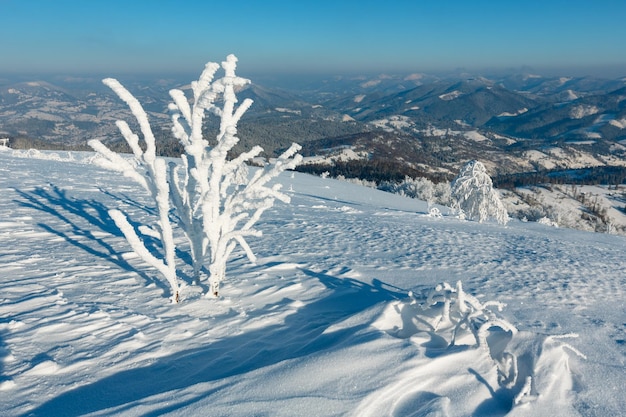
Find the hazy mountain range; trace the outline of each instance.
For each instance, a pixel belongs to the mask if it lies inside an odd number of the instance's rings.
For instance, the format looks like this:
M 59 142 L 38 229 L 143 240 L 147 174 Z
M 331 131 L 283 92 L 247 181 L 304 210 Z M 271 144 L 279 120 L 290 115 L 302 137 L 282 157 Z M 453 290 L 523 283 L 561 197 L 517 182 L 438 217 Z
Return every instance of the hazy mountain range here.
M 502 76 L 472 76 L 465 74 L 442 77 L 420 74 L 406 76 L 338 77 L 293 80 L 259 79 L 238 94 L 241 99 L 248 97 L 256 102 L 240 122 L 241 150 L 260 143 L 270 157 L 293 142 L 301 143 L 311 171 L 336 168 L 358 176 L 367 174 L 366 166 L 377 166 L 398 176 L 407 174 L 451 178 L 468 159 L 479 159 L 487 165 L 493 175 L 611 166 L 626 167 L 626 79 L 546 77 L 526 73 Z M 89 139 L 96 138 L 111 143 L 121 140 L 114 120 L 133 120 L 125 105 L 101 84 L 99 78 L 55 78 L 45 80 L 0 78 L 0 136 L 10 137 L 14 146 L 67 147 L 84 147 Z M 167 110 L 169 88 L 185 86 L 175 77 L 168 79 L 119 79 L 141 102 L 149 113 L 165 153 L 176 153 L 176 146 L 170 138 Z

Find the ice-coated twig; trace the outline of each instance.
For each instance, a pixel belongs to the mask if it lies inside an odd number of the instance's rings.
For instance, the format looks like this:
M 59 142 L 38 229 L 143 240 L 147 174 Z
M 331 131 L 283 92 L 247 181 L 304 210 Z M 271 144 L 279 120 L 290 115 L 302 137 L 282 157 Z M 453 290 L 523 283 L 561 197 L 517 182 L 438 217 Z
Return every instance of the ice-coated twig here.
M 238 243 L 252 262 L 256 259 L 245 237 L 260 236 L 261 232 L 252 228 L 264 212 L 272 206 L 275 199 L 285 202 L 289 202 L 289 197 L 279 191 L 280 185 L 270 187 L 266 184 L 285 170 L 294 168 L 301 160 L 301 156 L 296 154 L 300 147 L 294 144 L 275 161 L 249 177 L 246 164 L 262 152 L 262 148 L 257 146 L 233 159 L 228 160 L 228 153 L 239 141 L 237 134 L 237 123 L 252 104 L 252 100 L 246 99 L 237 107 L 236 89 L 249 84 L 248 80 L 235 75 L 237 58 L 230 54 L 221 65 L 225 75 L 221 78 L 215 78 L 220 65 L 213 63 L 208 63 L 198 81 L 192 83 L 193 98 L 190 103 L 183 92 L 175 89 L 169 92 L 174 102 L 168 106 L 172 114 L 173 127 L 172 132 L 185 149 L 181 168 L 171 166 L 172 201 L 181 220 L 181 225 L 191 246 L 194 274 L 195 279 L 201 279 L 201 271 L 207 257 L 209 258 L 209 272 L 210 294 L 218 295 L 220 283 L 225 279 L 226 261 Z M 215 115 L 220 118 L 219 128 L 214 141 L 204 140 L 202 126 L 205 116 Z
M 531 392 L 532 382 L 532 378 L 531 376 L 527 376 L 525 380 L 525 382 L 522 388 L 519 393 L 515 396 L 514 401 L 513 401 L 515 406 L 516 405 L 520 403 L 524 400 L 525 397 L 530 396 Z
M 517 331 L 516 327 L 504 319 L 499 317 L 490 309 L 495 306 L 500 312 L 505 304 L 494 301 L 489 301 L 482 303 L 475 297 L 467 293 L 463 289 L 461 281 L 458 281 L 454 287 L 445 282 L 437 285 L 433 290 L 428 293 L 425 303 L 420 306 L 422 310 L 432 309 L 435 305 L 441 305 L 441 312 L 432 325 L 435 332 L 447 327 L 451 329 L 450 345 L 454 345 L 464 328 L 473 334 L 477 347 L 487 347 L 487 338 L 490 328 L 497 327 L 515 334 Z
M 125 121 L 115 122 L 134 155 L 136 164 L 132 164 L 97 140 L 89 140 L 89 145 L 104 158 L 97 163 L 106 168 L 117 171 L 132 179 L 148 191 L 156 206 L 157 219 L 152 227 L 146 226 L 151 231 L 147 234 L 152 237 L 158 236 L 163 248 L 163 260 L 158 260 L 147 250 L 144 242 L 130 225 L 125 215 L 118 211 L 111 211 L 111 215 L 133 249 L 143 260 L 157 269 L 166 279 L 170 285 L 173 302 L 179 302 L 180 288 L 176 274 L 175 249 L 172 226 L 169 217 L 170 205 L 169 200 L 170 193 L 167 178 L 167 168 L 164 160 L 156 157 L 156 144 L 146 112 L 136 98 L 115 79 L 107 78 L 102 82 L 112 89 L 129 107 L 139 124 L 146 147 L 145 152 L 140 148 L 138 135 L 133 132 Z
M 562 347 L 566 348 L 581 358 L 587 360 L 587 356 L 571 345 L 567 343 L 563 342 L 560 342 Z M 578 338 L 579 336 L 578 334 L 574 333 L 567 333 L 569 334 L 557 335 L 552 335 L 548 337 L 548 340 L 556 340 L 570 338 Z

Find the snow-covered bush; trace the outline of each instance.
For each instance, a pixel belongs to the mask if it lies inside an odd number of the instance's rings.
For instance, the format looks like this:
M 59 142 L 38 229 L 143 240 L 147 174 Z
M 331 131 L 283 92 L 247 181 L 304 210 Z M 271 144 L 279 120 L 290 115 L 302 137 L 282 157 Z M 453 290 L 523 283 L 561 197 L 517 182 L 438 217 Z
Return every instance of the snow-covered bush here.
M 558 223 L 552 220 L 548 217 L 543 217 L 536 221 L 540 224 L 541 224 L 554 227 L 558 227 Z
M 413 328 L 399 330 L 395 329 L 397 336 L 408 337 L 426 333 L 430 335 L 431 340 L 427 345 L 439 350 L 462 345 L 482 349 L 494 363 L 498 384 L 503 391 L 502 397 L 509 397 L 513 406 L 536 400 L 539 393 L 553 389 L 554 379 L 552 371 L 559 372 L 556 368 L 567 362 L 566 349 L 585 359 L 583 354 L 574 347 L 561 340 L 578 336 L 574 334 L 545 336 L 538 341 L 535 335 L 528 332 L 519 332 L 515 326 L 498 314 L 505 305 L 496 301 L 481 302 L 475 297 L 465 292 L 460 281 L 454 287 L 445 282 L 419 294 L 409 293 L 410 301 L 402 306 L 394 305 L 394 311 L 400 312 L 403 323 L 411 323 Z M 543 350 L 549 347 L 551 351 L 544 354 Z
M 411 304 L 419 306 L 421 322 L 430 326 L 430 330 L 446 341 L 447 346 L 472 344 L 476 346 L 487 346 L 487 339 L 489 328 L 498 327 L 513 334 L 518 331 L 511 323 L 499 317 L 491 308 L 501 311 L 505 304 L 494 301 L 489 301 L 482 303 L 475 297 L 465 292 L 459 280 L 454 287 L 445 282 L 430 290 L 425 294 L 417 296 L 410 291 L 409 295 L 412 299 Z M 425 299 L 421 303 L 419 299 Z
M 453 201 L 453 208 L 461 210 L 465 218 L 482 222 L 492 218 L 502 225 L 508 223 L 508 213 L 498 194 L 493 188 L 492 180 L 488 174 L 484 165 L 478 161 L 474 160 L 467 163 L 461 170 L 457 178 L 453 181 L 452 186 L 451 193 Z
M 191 247 L 194 269 L 194 277 L 200 278 L 201 267 L 207 255 L 211 258 L 209 268 L 211 293 L 218 296 L 219 286 L 225 276 L 227 258 L 238 243 L 242 248 L 253 263 L 256 259 L 245 239 L 249 236 L 259 236 L 261 232 L 252 228 L 263 212 L 272 206 L 275 198 L 288 203 L 290 198 L 280 191 L 281 184 L 269 186 L 268 182 L 285 170 L 294 168 L 303 159 L 297 152 L 301 147 L 295 143 L 273 163 L 267 165 L 250 177 L 245 164 L 260 154 L 264 150 L 257 146 L 233 159 L 228 161 L 228 153 L 239 141 L 237 134 L 237 123 L 253 102 L 247 98 L 238 108 L 235 88 L 251 82 L 235 75 L 237 58 L 230 54 L 222 64 L 224 77 L 214 80 L 215 75 L 220 66 L 215 63 L 208 63 L 198 81 L 192 83 L 192 93 L 191 104 L 183 92 L 177 89 L 171 90 L 170 94 L 174 101 L 168 106 L 172 114 L 173 134 L 183 145 L 185 152 L 182 156 L 182 167 L 171 164 L 170 179 L 172 186 L 172 199 Z M 219 116 L 220 120 L 219 131 L 213 144 L 203 138 L 202 130 L 204 118 L 206 114 Z
M 413 178 L 406 176 L 402 182 L 383 181 L 378 187 L 380 190 L 394 193 L 428 202 L 430 204 L 450 205 L 450 185 L 445 182 L 435 184 L 428 179 L 423 177 Z
M 114 79 L 103 80 L 128 104 L 138 122 L 146 144 L 145 153 L 138 145 L 139 139 L 123 121 L 116 122 L 134 153 L 137 164 L 133 164 L 111 151 L 99 141 L 91 141 L 90 145 L 105 158 L 102 164 L 133 179 L 149 191 L 157 206 L 158 219 L 149 234 L 159 236 L 165 251 L 164 260 L 157 259 L 147 250 L 141 239 L 121 213 L 113 211 L 112 216 L 135 251 L 147 262 L 164 274 L 177 294 L 174 260 L 175 251 L 169 219 L 170 199 L 181 227 L 190 244 L 195 279 L 203 279 L 203 267 L 208 258 L 210 294 L 218 295 L 219 286 L 225 277 L 226 262 L 238 243 L 252 262 L 256 259 L 245 239 L 249 236 L 258 236 L 262 233 L 253 227 L 264 211 L 271 207 L 276 199 L 287 202 L 290 198 L 280 191 L 280 184 L 269 185 L 271 180 L 287 169 L 293 169 L 303 158 L 297 153 L 301 146 L 294 144 L 277 159 L 249 176 L 247 163 L 264 151 L 259 145 L 231 160 L 228 153 L 239 141 L 237 134 L 237 123 L 253 102 L 249 98 L 237 107 L 236 88 L 249 84 L 248 80 L 235 75 L 237 58 L 230 54 L 221 65 L 209 61 L 198 80 L 191 83 L 193 97 L 188 100 L 183 91 L 176 89 L 169 91 L 173 101 L 169 106 L 173 123 L 172 132 L 185 148 L 181 157 L 182 165 L 169 163 L 169 174 L 164 160 L 155 157 L 156 144 L 145 112 L 137 100 Z M 218 116 L 221 122 L 214 141 L 205 140 L 203 133 L 204 118 L 208 115 Z M 224 77 L 214 79 L 220 67 L 224 70 Z
M 431 207 L 429 210 L 428 216 L 434 218 L 442 218 L 443 216 L 440 210 L 436 207 Z

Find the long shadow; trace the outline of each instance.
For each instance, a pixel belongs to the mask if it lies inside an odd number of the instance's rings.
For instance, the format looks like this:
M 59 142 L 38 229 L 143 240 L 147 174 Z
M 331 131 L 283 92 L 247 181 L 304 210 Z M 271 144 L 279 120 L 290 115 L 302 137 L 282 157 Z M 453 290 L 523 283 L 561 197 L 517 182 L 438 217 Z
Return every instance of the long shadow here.
M 341 204 L 350 205 L 358 207 L 364 206 L 368 205 L 365 203 L 352 201 L 339 199 L 336 198 L 324 197 L 317 195 L 306 193 L 300 192 L 296 192 L 298 195 L 314 199 L 315 200 L 319 200 L 331 202 L 337 204 Z M 425 214 L 428 212 L 417 212 L 413 210 L 409 210 L 397 208 L 393 208 L 393 211 L 414 214 Z M 384 210 L 388 210 L 388 207 L 380 207 Z
M 312 198 L 312 199 L 326 201 L 331 202 L 337 204 L 342 204 L 358 206 L 362 206 L 364 204 L 357 202 L 351 201 L 338 199 L 336 198 L 325 197 L 317 195 L 306 193 L 296 193 L 302 196 Z
M 93 231 L 98 230 L 119 237 L 123 236 L 108 213 L 108 208 L 103 204 L 94 200 L 84 200 L 73 198 L 64 190 L 52 185 L 49 190 L 40 186 L 31 192 L 27 192 L 15 189 L 15 191 L 23 200 L 15 200 L 16 204 L 46 213 L 70 226 L 73 237 L 68 234 L 56 229 L 45 223 L 38 223 L 38 226 L 50 233 L 60 237 L 72 245 L 92 255 L 112 263 L 125 270 L 132 270 L 149 283 L 153 283 L 167 293 L 169 289 L 163 282 L 133 268 L 121 255 L 120 251 L 111 246 L 106 240 L 95 235 Z M 84 220 L 89 226 L 88 228 L 72 219 L 74 217 Z M 89 245 L 82 240 L 93 243 Z
M 476 409 L 473 414 L 473 417 L 478 417 L 487 415 L 497 417 L 504 416 L 510 412 L 513 406 L 514 395 L 510 389 L 500 388 L 496 391 L 483 376 L 479 374 L 476 370 L 469 368 L 468 370 L 473 376 L 489 390 L 491 397 L 482 402 Z
M 100 192 L 107 196 L 124 204 L 129 206 L 134 207 L 148 214 L 155 215 L 156 211 L 154 208 L 150 208 L 144 205 L 139 203 L 124 193 L 114 193 L 103 188 L 99 188 Z
M 209 345 L 176 353 L 159 359 L 149 366 L 123 371 L 60 395 L 29 412 L 24 416 L 77 416 L 114 407 L 119 411 L 132 407 L 134 402 L 159 394 L 192 386 L 196 384 L 215 381 L 243 374 L 290 359 L 299 358 L 339 346 L 360 330 L 368 327 L 370 323 L 363 323 L 331 332 L 323 333 L 330 326 L 343 320 L 378 303 L 404 297 L 403 293 L 388 289 L 379 281 L 372 286 L 352 279 L 343 279 L 310 270 L 302 270 L 306 275 L 321 282 L 328 290 L 324 297 L 303 307 L 286 318 L 284 323 L 269 326 L 217 341 Z M 186 395 L 186 401 L 177 406 L 188 405 L 206 397 L 207 393 L 199 393 L 198 397 L 190 398 Z M 359 343 L 375 337 L 375 333 L 359 335 Z M 168 410 L 176 409 L 176 404 L 167 404 Z M 286 299 L 278 305 L 287 305 L 292 301 Z
M 155 208 L 148 207 L 139 203 L 129 196 L 123 193 L 116 193 L 100 188 L 100 191 L 104 194 L 124 205 L 136 208 L 148 215 L 154 216 L 158 213 Z M 176 255 L 179 259 L 191 267 L 193 266 L 193 262 L 190 251 L 184 251 L 177 247 L 175 249 Z M 178 271 L 180 277 L 189 282 L 193 281 L 192 277 L 185 274 L 180 271 Z M 174 223 L 181 221 L 176 215 L 171 212 L 170 215 L 170 220 Z M 160 250 L 157 244 L 153 244 L 152 248 L 147 245 L 149 250 L 154 251 Z M 208 275 L 209 272 L 207 268 L 203 266 L 201 270 L 204 273 Z M 129 218 L 129 222 L 137 229 L 138 224 L 133 224 Z M 145 241 L 149 239 L 149 237 L 144 236 Z M 208 291 L 208 285 L 205 289 L 203 290 Z
M 10 379 L 9 377 L 4 375 L 4 371 L 3 364 L 5 363 L 5 359 L 9 354 L 8 348 L 6 346 L 3 340 L 2 335 L 2 331 L 0 331 L 0 385 L 4 382 Z M 0 322 L 2 322 L 5 320 L 0 318 Z

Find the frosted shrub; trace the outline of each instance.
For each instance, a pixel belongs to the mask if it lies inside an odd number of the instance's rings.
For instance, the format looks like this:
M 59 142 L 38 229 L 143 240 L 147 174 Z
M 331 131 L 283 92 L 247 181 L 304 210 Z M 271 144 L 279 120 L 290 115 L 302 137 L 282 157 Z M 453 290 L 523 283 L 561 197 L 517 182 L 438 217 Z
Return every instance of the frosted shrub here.
M 238 142 L 237 123 L 253 102 L 247 98 L 238 107 L 235 89 L 251 82 L 235 75 L 237 58 L 230 54 L 221 65 L 211 62 L 207 64 L 199 79 L 191 83 L 192 96 L 189 100 L 179 88 L 169 91 L 173 101 L 169 107 L 173 121 L 172 133 L 184 147 L 180 165 L 170 163 L 169 172 L 164 160 L 155 156 L 156 143 L 145 112 L 138 101 L 114 79 L 103 80 L 130 108 L 138 122 L 146 144 L 145 152 L 139 147 L 139 139 L 123 121 L 118 121 L 117 125 L 134 153 L 135 163 L 130 162 L 111 151 L 96 139 L 89 144 L 104 157 L 99 163 L 133 179 L 149 192 L 156 204 L 158 218 L 152 226 L 140 228 L 143 234 L 160 238 L 165 253 L 160 260 L 147 250 L 140 235 L 128 222 L 125 215 L 114 209 L 111 215 L 136 253 L 167 277 L 177 302 L 179 289 L 176 277 L 175 250 L 169 215 L 171 201 L 180 226 L 189 241 L 195 279 L 203 279 L 202 268 L 208 260 L 210 294 L 217 296 L 220 284 L 225 277 L 226 262 L 238 243 L 253 263 L 255 258 L 246 240 L 250 236 L 258 236 L 262 233 L 253 227 L 264 211 L 271 207 L 276 199 L 289 203 L 289 197 L 280 191 L 280 184 L 269 185 L 271 180 L 287 169 L 293 169 L 303 158 L 297 153 L 301 146 L 294 144 L 273 162 L 250 175 L 246 164 L 264 150 L 257 146 L 233 159 L 228 159 L 228 153 Z M 205 116 L 219 117 L 219 129 L 213 142 L 203 138 L 203 124 Z M 223 78 L 214 78 L 221 66 L 224 72 Z
M 440 210 L 436 207 L 432 207 L 429 209 L 429 213 L 428 216 L 434 218 L 442 218 L 443 216 Z
M 253 102 L 247 98 L 238 108 L 235 88 L 251 82 L 235 75 L 237 58 L 230 54 L 222 65 L 225 77 L 213 80 L 220 66 L 214 63 L 207 64 L 198 81 L 192 83 L 191 105 L 183 91 L 175 89 L 169 92 L 174 101 L 169 108 L 172 113 L 173 134 L 183 145 L 185 152 L 182 156 L 182 167 L 171 164 L 170 179 L 172 186 L 172 200 L 181 220 L 181 225 L 190 243 L 194 269 L 194 277 L 201 278 L 201 267 L 208 255 L 209 260 L 209 281 L 212 294 L 217 296 L 220 284 L 225 277 L 226 262 L 237 243 L 243 248 L 250 261 L 254 262 L 255 258 L 245 238 L 249 236 L 260 236 L 261 232 L 253 228 L 263 212 L 272 206 L 275 198 L 288 203 L 290 198 L 280 191 L 281 184 L 269 186 L 268 182 L 285 170 L 294 168 L 303 158 L 296 153 L 301 147 L 295 143 L 275 161 L 249 177 L 245 163 L 259 155 L 263 150 L 259 145 L 229 161 L 228 153 L 239 141 L 237 134 L 237 123 Z M 201 133 L 205 115 L 213 115 L 220 118 L 219 130 L 213 143 L 206 140 Z
M 554 227 L 558 227 L 558 224 L 554 221 L 547 217 L 543 217 L 537 221 L 539 222 L 537 223 L 541 224 Z
M 431 204 L 449 205 L 450 201 L 450 187 L 448 183 L 441 183 L 435 184 L 427 178 L 417 177 L 419 178 L 413 178 L 406 176 L 403 181 L 399 183 L 395 182 L 387 181 L 381 183 L 378 188 L 383 191 L 390 192 L 425 201 Z
M 411 332 L 418 333 L 427 332 L 432 338 L 430 345 L 442 348 L 463 345 L 483 350 L 493 362 L 499 386 L 503 389 L 502 396 L 509 396 L 513 406 L 535 400 L 540 392 L 550 390 L 554 384 L 554 373 L 559 372 L 558 367 L 567 366 L 567 356 L 565 349 L 583 358 L 587 358 L 574 347 L 562 340 L 568 338 L 576 338 L 577 334 L 543 336 L 539 338 L 528 332 L 519 332 L 513 324 L 498 315 L 505 305 L 495 301 L 480 302 L 477 298 L 464 292 L 460 280 L 454 287 L 445 282 L 416 297 L 414 293 L 409 293 L 412 322 L 415 327 Z M 395 306 L 395 310 L 404 313 L 405 309 Z M 402 334 L 406 337 L 412 334 Z M 408 322 L 406 316 L 403 321 Z
M 453 287 L 447 283 L 439 284 L 425 295 L 425 302 L 419 303 L 412 292 L 408 295 L 413 298 L 411 304 L 418 305 L 421 312 L 420 317 L 422 321 L 430 326 L 431 330 L 446 341 L 448 346 L 463 344 L 469 344 L 468 339 L 476 346 L 487 346 L 487 336 L 490 328 L 497 327 L 516 334 L 517 329 L 507 321 L 498 317 L 493 308 L 500 312 L 504 306 L 502 302 L 490 301 L 482 303 L 475 297 L 464 292 L 460 281 Z
M 492 218 L 502 225 L 508 223 L 508 213 L 497 192 L 493 188 L 492 180 L 487 173 L 485 166 L 481 162 L 473 160 L 467 163 L 461 170 L 457 178 L 453 181 L 452 186 L 451 193 L 453 201 L 453 208 L 460 210 L 464 213 L 465 218 L 482 222 Z

